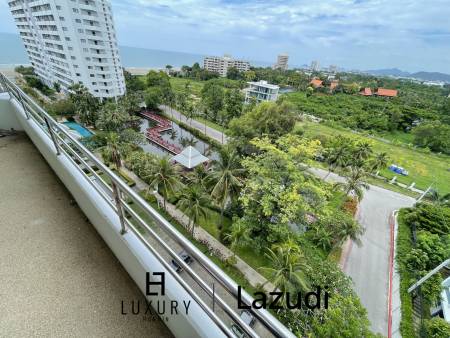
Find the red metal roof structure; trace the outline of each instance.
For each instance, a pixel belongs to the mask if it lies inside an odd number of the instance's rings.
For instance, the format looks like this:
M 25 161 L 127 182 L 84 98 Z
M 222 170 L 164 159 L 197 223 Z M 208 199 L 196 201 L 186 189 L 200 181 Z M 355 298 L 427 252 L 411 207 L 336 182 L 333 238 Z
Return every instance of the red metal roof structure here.
M 315 88 L 322 87 L 323 81 L 319 79 L 315 79 L 311 80 L 310 84 L 314 86 Z
M 393 89 L 378 88 L 376 93 L 375 94 L 379 96 L 390 97 L 396 97 L 398 93 L 398 91 Z
M 367 88 L 363 88 L 360 92 L 361 95 L 366 96 L 372 96 L 372 92 L 371 88 L 365 87 Z

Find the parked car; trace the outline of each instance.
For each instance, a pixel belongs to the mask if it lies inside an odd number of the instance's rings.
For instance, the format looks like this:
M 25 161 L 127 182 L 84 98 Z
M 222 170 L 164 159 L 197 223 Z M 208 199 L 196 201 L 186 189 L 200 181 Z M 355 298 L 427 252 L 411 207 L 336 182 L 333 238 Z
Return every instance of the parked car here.
M 193 262 L 193 259 L 189 256 L 187 252 L 183 250 L 178 255 L 185 263 L 189 265 L 190 264 Z M 172 267 L 176 270 L 175 271 L 179 273 L 183 271 L 183 268 L 173 259 L 172 258 L 171 263 Z
M 240 317 L 248 326 L 253 327 L 255 323 L 256 319 L 255 318 L 251 312 L 247 310 L 243 310 L 241 313 Z M 235 324 L 234 323 L 231 327 L 232 332 L 234 333 L 237 338 L 244 338 L 249 337 L 245 333 L 240 327 Z

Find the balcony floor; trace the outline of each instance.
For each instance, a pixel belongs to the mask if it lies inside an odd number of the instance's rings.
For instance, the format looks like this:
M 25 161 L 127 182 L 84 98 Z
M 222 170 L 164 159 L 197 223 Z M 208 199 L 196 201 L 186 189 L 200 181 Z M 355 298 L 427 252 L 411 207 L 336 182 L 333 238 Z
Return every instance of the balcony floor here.
M 121 316 L 121 301 L 144 300 L 141 292 L 79 208 L 73 202 L 71 196 L 25 134 L 0 138 L 0 298 L 0 335 L 7 337 L 48 336 L 145 337 L 172 337 L 171 333 L 161 321 L 143 321 L 142 316 Z

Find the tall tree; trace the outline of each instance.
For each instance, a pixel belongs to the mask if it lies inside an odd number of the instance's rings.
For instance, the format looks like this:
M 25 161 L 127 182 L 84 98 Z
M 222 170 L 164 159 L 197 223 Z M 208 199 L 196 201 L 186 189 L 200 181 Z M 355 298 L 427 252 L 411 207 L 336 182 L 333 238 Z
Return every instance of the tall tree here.
M 236 249 L 239 247 L 244 245 L 249 242 L 250 239 L 249 234 L 248 228 L 247 228 L 241 223 L 237 222 L 232 225 L 231 230 L 227 235 L 226 233 L 225 239 L 229 241 L 230 243 L 230 247 L 234 255 L 236 254 Z
M 221 215 L 219 229 L 222 233 L 223 225 L 223 215 L 228 202 L 238 196 L 241 187 L 244 170 L 240 164 L 240 159 L 236 152 L 228 150 L 226 148 L 219 152 L 219 158 L 213 161 L 212 170 L 208 178 L 212 186 L 211 195 L 220 206 L 221 210 Z
M 107 102 L 103 106 L 98 113 L 98 117 L 96 121 L 96 127 L 101 130 L 111 132 L 120 132 L 126 129 L 131 127 L 135 127 L 135 124 L 139 124 L 139 118 L 135 116 L 131 116 L 127 111 L 130 107 L 122 103 L 117 104 L 113 102 Z
M 372 172 L 377 171 L 377 172 L 382 169 L 386 167 L 388 163 L 389 159 L 389 158 L 386 152 L 378 152 L 380 153 L 376 153 L 375 155 L 370 161 L 369 165 Z
M 301 290 L 305 290 L 308 284 L 305 276 L 305 272 L 308 268 L 304 255 L 296 243 L 289 238 L 286 242 L 276 247 L 274 250 L 268 249 L 266 255 L 271 263 L 270 267 L 259 268 L 270 275 L 269 279 L 275 287 L 275 291 L 277 289 L 283 292 L 283 299 L 284 301 L 287 293 L 295 293 Z
M 201 97 L 203 102 L 209 113 L 212 120 L 217 121 L 218 113 L 223 109 L 224 91 L 223 87 L 215 82 L 207 82 L 204 86 L 201 93 Z
M 227 91 L 226 91 L 224 99 L 224 109 L 226 113 L 226 123 L 227 123 L 232 119 L 240 116 L 242 112 L 243 108 L 244 97 L 240 91 L 239 89 L 231 89 Z
M 351 167 L 347 169 L 346 174 L 345 182 L 341 182 L 336 184 L 336 186 L 341 188 L 347 195 L 353 195 L 358 201 L 362 200 L 364 194 L 364 190 L 369 190 L 369 185 L 364 181 L 367 177 L 367 173 L 361 168 Z
M 168 156 L 161 158 L 157 161 L 153 165 L 144 175 L 143 179 L 149 181 L 149 190 L 154 188 L 161 192 L 163 198 L 164 210 L 166 210 L 166 199 L 172 194 L 179 189 L 182 185 L 180 178 L 181 178 L 181 167 L 177 164 L 172 164 Z
M 114 163 L 117 169 L 120 169 L 122 165 L 122 159 L 126 156 L 138 145 L 143 143 L 143 136 L 140 134 L 130 129 L 121 132 L 120 134 L 115 132 L 110 132 L 106 135 L 105 140 L 106 144 L 99 149 L 102 154 L 103 158 L 108 161 Z
M 194 186 L 189 186 L 182 190 L 177 205 L 189 218 L 189 226 L 191 233 L 192 237 L 194 237 L 195 226 L 201 218 L 206 219 L 208 210 L 209 200 L 208 196 L 206 194 L 200 187 L 193 185 Z
M 91 94 L 86 87 L 81 84 L 74 84 L 69 89 L 69 96 L 74 104 L 76 111 L 82 123 L 89 125 L 94 125 L 97 118 L 97 113 L 99 109 L 100 105 L 98 99 Z

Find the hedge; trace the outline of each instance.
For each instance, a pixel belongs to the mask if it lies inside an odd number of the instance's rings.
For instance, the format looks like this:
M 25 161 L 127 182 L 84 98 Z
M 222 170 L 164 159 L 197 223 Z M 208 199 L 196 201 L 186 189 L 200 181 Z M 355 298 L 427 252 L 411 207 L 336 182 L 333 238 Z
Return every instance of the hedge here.
M 398 216 L 398 231 L 396 243 L 396 258 L 398 269 L 400 276 L 400 289 L 401 311 L 401 316 L 400 331 L 403 338 L 415 338 L 415 332 L 413 322 L 413 307 L 411 295 L 407 292 L 410 282 L 413 277 L 407 269 L 405 258 L 413 247 L 412 238 L 412 233 L 410 228 L 404 219 L 405 215 L 408 213 L 408 209 L 400 209 Z

